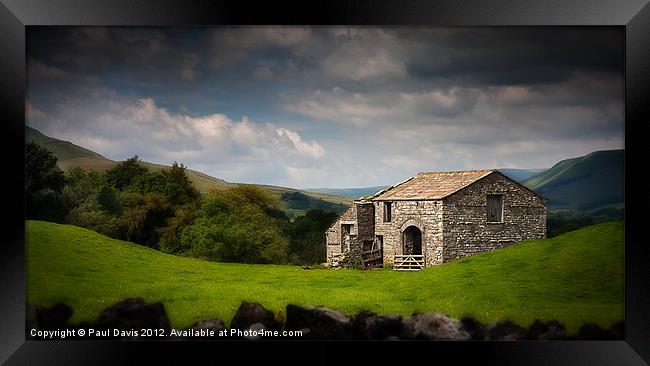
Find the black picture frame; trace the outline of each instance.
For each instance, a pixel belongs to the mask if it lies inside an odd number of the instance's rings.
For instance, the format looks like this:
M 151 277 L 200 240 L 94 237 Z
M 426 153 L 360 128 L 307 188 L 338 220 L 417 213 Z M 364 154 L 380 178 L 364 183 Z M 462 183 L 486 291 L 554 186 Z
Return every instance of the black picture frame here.
M 25 235 L 23 190 L 24 179 L 25 55 L 25 26 L 52 25 L 154 25 L 158 26 L 283 24 L 350 25 L 506 26 L 616 26 L 625 28 L 625 150 L 625 192 L 630 198 L 631 183 L 641 181 L 630 177 L 643 169 L 632 169 L 631 158 L 644 151 L 642 127 L 650 120 L 650 7 L 647 0 L 622 1 L 618 0 L 571 0 L 425 1 L 421 0 L 305 1 L 301 3 L 198 1 L 154 0 L 135 1 L 69 0 L 0 0 L 0 108 L 2 112 L 4 211 L 4 240 L 0 241 L 0 361 L 9 365 L 38 364 L 111 364 L 134 363 L 139 359 L 163 356 L 168 362 L 175 358 L 211 357 L 213 362 L 220 362 L 229 352 L 236 352 L 236 359 L 249 361 L 256 354 L 266 359 L 307 361 L 322 358 L 337 362 L 336 357 L 345 357 L 343 351 L 356 353 L 368 343 L 356 342 L 350 347 L 334 346 L 321 342 L 292 341 L 290 345 L 292 351 L 276 349 L 284 342 L 239 343 L 147 341 L 128 342 L 110 341 L 25 341 Z M 650 297 L 647 292 L 650 287 L 649 246 L 641 238 L 641 217 L 629 214 L 644 203 L 638 196 L 626 201 L 626 258 L 625 341 L 421 342 L 372 342 L 373 352 L 363 352 L 366 361 L 403 352 L 408 352 L 414 362 L 435 362 L 451 356 L 456 362 L 472 359 L 490 363 L 555 365 L 644 365 L 650 360 Z M 297 356 L 297 349 L 313 351 L 311 356 Z

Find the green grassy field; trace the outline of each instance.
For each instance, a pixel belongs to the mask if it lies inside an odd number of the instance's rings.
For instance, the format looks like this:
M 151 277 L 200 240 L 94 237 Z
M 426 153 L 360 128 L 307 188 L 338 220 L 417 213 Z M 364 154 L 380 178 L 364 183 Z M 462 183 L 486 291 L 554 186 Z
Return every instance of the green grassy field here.
M 552 239 L 525 242 L 503 249 L 444 264 L 421 271 L 407 273 L 388 270 L 348 270 L 304 269 L 294 266 L 215 263 L 169 255 L 130 243 L 112 239 L 79 227 L 27 220 L 27 303 L 48 306 L 61 301 L 75 309 L 71 322 L 93 321 L 104 308 L 127 297 L 143 297 L 146 301 L 162 301 L 175 328 L 185 327 L 200 319 L 218 316 L 228 324 L 242 300 L 257 301 L 277 313 L 283 313 L 286 304 L 323 305 L 352 314 L 364 308 L 381 313 L 407 315 L 415 311 L 440 311 L 455 317 L 472 315 L 484 323 L 509 318 L 525 326 L 537 318 L 544 320 L 557 319 L 566 325 L 568 333 L 575 333 L 581 324 L 594 322 L 606 327 L 624 318 L 624 226 L 622 222 L 605 223 L 565 234 Z

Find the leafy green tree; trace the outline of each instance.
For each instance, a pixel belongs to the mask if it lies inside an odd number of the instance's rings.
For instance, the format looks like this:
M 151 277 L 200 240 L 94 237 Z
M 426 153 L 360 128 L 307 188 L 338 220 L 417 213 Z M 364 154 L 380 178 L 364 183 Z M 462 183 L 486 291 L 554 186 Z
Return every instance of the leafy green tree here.
M 170 169 L 163 169 L 161 172 L 165 179 L 166 183 L 165 192 L 173 204 L 186 204 L 200 197 L 199 191 L 193 187 L 191 182 L 186 173 L 186 167 L 182 164 L 179 165 L 175 160 Z
M 101 208 L 112 213 L 119 211 L 119 206 L 115 189 L 109 185 L 105 174 L 94 171 L 87 172 L 77 166 L 66 173 L 66 185 L 63 191 L 68 207 L 73 208 L 78 206 L 90 200 L 97 201 Z
M 284 212 L 279 208 L 280 202 L 278 199 L 257 186 L 242 184 L 231 187 L 227 190 L 214 192 L 212 193 L 224 195 L 222 196 L 231 202 L 235 206 L 242 206 L 253 205 L 260 208 L 263 212 L 272 218 L 286 220 L 288 218 Z
M 319 209 L 312 209 L 307 211 L 305 215 L 296 218 L 289 228 L 290 244 L 291 252 L 297 255 L 300 264 L 315 264 L 324 262 L 326 258 L 325 245 L 325 232 L 329 226 L 337 219 L 337 214 Z
M 111 237 L 118 238 L 122 238 L 122 232 L 120 228 L 118 217 L 121 210 L 116 190 L 108 184 L 105 174 L 93 171 L 87 172 L 80 168 L 75 168 L 67 172 L 66 177 L 66 185 L 63 190 L 63 196 L 69 211 L 68 218 L 68 222 L 72 224 L 90 229 Z
M 199 198 L 200 194 L 192 185 L 186 174 L 184 166 L 174 162 L 170 169 L 164 169 L 160 172 L 150 172 L 135 177 L 126 189 L 131 191 L 138 192 L 143 194 L 153 192 L 164 194 L 172 205 L 183 205 Z
M 68 207 L 73 208 L 83 204 L 93 193 L 96 183 L 81 167 L 75 167 L 66 172 L 65 177 L 65 186 L 63 189 L 64 198 Z
M 142 194 L 153 192 L 163 194 L 165 193 L 165 188 L 166 184 L 164 176 L 158 172 L 148 172 L 134 178 L 129 185 L 124 188 L 125 191 L 136 192 Z
M 117 195 L 117 191 L 112 187 L 108 185 L 103 185 L 99 187 L 96 195 L 96 199 L 101 208 L 105 211 L 110 214 L 118 214 L 121 210 L 118 199 Z
M 128 186 L 137 178 L 144 175 L 148 172 L 147 168 L 141 165 L 138 155 L 134 155 L 134 156 L 118 164 L 106 172 L 107 178 L 109 183 L 118 190 L 122 190 Z
M 25 182 L 26 214 L 27 218 L 34 219 L 40 219 L 61 222 L 64 220 L 66 211 L 60 193 L 65 184 L 65 179 L 64 175 L 57 166 L 57 158 L 49 150 L 34 143 L 26 143 L 25 154 Z
M 95 206 L 91 204 L 83 204 L 70 210 L 68 217 L 68 222 L 74 225 L 90 229 L 107 236 L 114 238 L 120 239 L 124 237 L 123 229 L 119 217 L 111 215 Z
M 296 253 L 298 256 L 301 264 L 318 264 L 326 261 L 326 250 L 325 235 L 324 231 L 309 231 L 300 238 L 300 244 L 297 249 Z
M 200 207 L 200 201 L 196 200 L 176 208 L 173 217 L 167 220 L 167 226 L 160 230 L 160 238 L 159 242 L 161 251 L 172 254 L 182 254 L 188 251 L 190 247 L 188 243 L 181 240 L 181 234 L 183 229 L 193 224 L 196 218 L 197 212 Z
M 153 248 L 159 248 L 159 239 L 160 229 L 166 225 L 166 221 L 172 214 L 172 208 L 165 196 L 158 193 L 148 193 L 139 197 L 136 202 L 135 206 L 125 210 L 121 218 L 121 224 L 125 236 L 125 240 L 144 245 Z
M 214 191 L 202 199 L 201 207 L 193 224 L 182 230 L 180 241 L 189 246 L 184 255 L 215 261 L 253 263 L 287 263 L 289 258 L 289 245 L 288 240 L 281 229 L 283 221 L 276 216 L 277 206 L 277 200 L 261 189 L 253 186 L 236 186 L 224 191 Z

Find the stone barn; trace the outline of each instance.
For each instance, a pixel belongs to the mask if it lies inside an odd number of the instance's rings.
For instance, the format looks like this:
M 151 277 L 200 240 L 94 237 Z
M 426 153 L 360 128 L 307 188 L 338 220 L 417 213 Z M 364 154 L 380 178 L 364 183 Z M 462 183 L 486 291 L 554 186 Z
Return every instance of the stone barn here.
M 545 238 L 546 234 L 546 198 L 495 170 L 471 170 L 451 172 L 425 172 L 417 175 L 368 197 L 360 197 L 337 220 L 326 232 L 327 262 L 330 267 L 375 267 L 391 264 L 395 269 L 414 270 L 506 246 L 524 240 Z

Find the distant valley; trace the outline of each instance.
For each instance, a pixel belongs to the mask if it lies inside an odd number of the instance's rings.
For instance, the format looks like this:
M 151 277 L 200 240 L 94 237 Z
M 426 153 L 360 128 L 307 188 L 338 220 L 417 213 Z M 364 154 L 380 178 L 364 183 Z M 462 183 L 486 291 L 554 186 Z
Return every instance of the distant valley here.
M 374 186 L 376 187 L 354 188 L 339 188 L 341 189 L 333 188 L 309 188 L 305 189 L 305 191 L 317 193 L 331 194 L 332 195 L 356 199 L 363 196 L 368 196 L 378 192 L 388 187 L 389 186 Z

